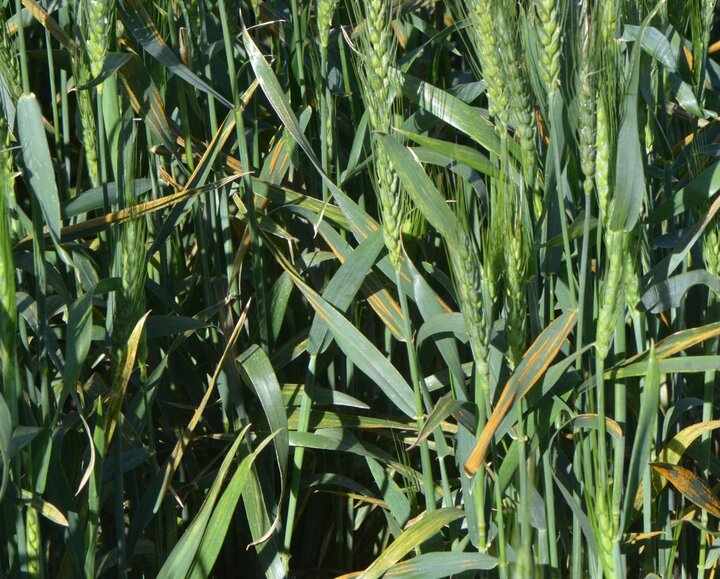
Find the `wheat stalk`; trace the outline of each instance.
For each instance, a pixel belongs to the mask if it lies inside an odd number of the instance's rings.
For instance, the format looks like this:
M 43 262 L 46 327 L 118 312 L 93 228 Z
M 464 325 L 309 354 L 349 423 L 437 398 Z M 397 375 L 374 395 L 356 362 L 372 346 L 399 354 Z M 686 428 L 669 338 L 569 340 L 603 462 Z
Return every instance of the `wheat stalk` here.
M 16 355 L 17 324 L 16 283 L 10 219 L 10 200 L 13 193 L 13 160 L 9 150 L 10 143 L 6 120 L 4 116 L 0 116 L 0 365 L 2 369 L 2 377 L 6 398 L 10 400 L 15 400 L 14 381 L 12 374 L 12 362 Z

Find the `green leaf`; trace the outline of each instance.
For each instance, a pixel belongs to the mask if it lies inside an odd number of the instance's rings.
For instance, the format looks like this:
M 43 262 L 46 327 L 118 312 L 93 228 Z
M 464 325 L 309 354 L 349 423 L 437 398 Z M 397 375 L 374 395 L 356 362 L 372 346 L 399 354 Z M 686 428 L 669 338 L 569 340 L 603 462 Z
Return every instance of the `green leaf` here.
M 666 68 L 669 72 L 677 72 L 678 69 L 677 60 L 668 40 L 657 28 L 651 26 L 647 26 L 643 29 L 639 26 L 625 24 L 623 34 L 620 40 L 629 41 L 636 41 L 640 35 L 640 44 L 643 50 Z
M 423 554 L 393 566 L 384 575 L 384 579 L 440 579 L 468 572 L 494 569 L 498 563 L 497 559 L 485 553 L 438 552 Z
M 447 204 L 446 200 L 434 185 L 421 166 L 406 147 L 402 146 L 396 139 L 388 135 L 377 135 L 399 178 L 415 205 L 422 214 L 444 239 L 450 247 L 456 249 L 460 247 L 458 233 L 461 229 L 455 215 Z
M 312 390 L 312 398 L 314 405 L 319 406 L 327 405 L 338 406 L 343 406 L 360 409 L 369 410 L 369 406 L 356 398 L 338 390 L 332 390 L 315 386 Z M 282 388 L 283 401 L 286 408 L 296 407 L 300 405 L 300 401 L 304 390 L 304 386 L 299 384 L 284 384 Z
M 439 139 L 436 139 L 399 129 L 395 129 L 398 133 L 408 138 L 422 146 L 430 150 L 450 158 L 458 163 L 463 164 L 485 175 L 492 177 L 498 176 L 498 170 L 487 156 L 470 147 Z
M 82 192 L 65 205 L 63 212 L 63 216 L 67 219 L 73 217 L 92 211 L 103 208 L 104 204 L 104 195 L 107 195 L 109 204 L 114 204 L 118 202 L 117 191 L 117 183 L 111 182 L 101 187 L 93 188 Z M 150 190 L 152 186 L 152 182 L 150 178 L 135 179 L 132 184 L 133 194 L 137 197 Z
M 384 238 L 379 230 L 361 243 L 350 254 L 328 283 L 323 293 L 323 299 L 341 311 L 347 310 L 365 281 L 366 277 L 384 246 Z M 312 355 L 316 355 L 327 346 L 326 337 L 328 330 L 318 314 L 316 315 L 310 330 L 308 352 Z
M 648 466 L 652 444 L 655 437 L 655 427 L 659 404 L 660 386 L 660 373 L 657 359 L 651 346 L 648 362 L 647 370 L 640 401 L 640 411 L 636 428 L 625 487 L 623 515 L 624 524 L 621 524 L 621 528 L 625 529 L 632 519 L 632 510 L 634 506 L 635 494 L 645 471 Z
M 413 297 L 424 320 L 428 322 L 435 317 L 450 311 L 448 306 L 442 301 L 422 275 L 415 267 L 410 259 L 402 261 L 412 281 Z M 453 337 L 437 337 L 435 342 L 442 357 L 456 381 L 457 386 L 458 398 L 467 399 L 464 385 L 465 377 L 456 341 Z
M 479 196 L 485 196 L 486 192 L 486 188 L 481 174 L 475 170 L 466 165 L 459 163 L 451 157 L 425 147 L 411 147 L 412 154 L 424 165 L 434 165 L 453 172 L 464 180 L 475 192 Z
M 225 118 L 210 142 L 205 149 L 195 168 L 185 184 L 183 192 L 188 192 L 203 187 L 212 173 L 216 158 L 221 152 L 223 147 L 235 130 L 235 114 L 231 111 Z M 169 215 L 164 221 L 160 229 L 156 234 L 148 254 L 153 255 L 175 229 L 178 220 L 195 201 L 197 197 L 193 195 L 174 206 Z
M 615 176 L 614 208 L 610 221 L 610 229 L 617 230 L 632 231 L 639 217 L 641 205 L 645 194 L 645 179 L 644 170 L 645 162 L 640 139 L 638 117 L 638 99 L 641 62 L 641 45 L 636 42 L 631 55 L 631 65 L 630 78 L 625 88 L 625 96 L 623 106 L 623 111 L 618 135 Z
M 71 258 L 60 245 L 61 217 L 59 197 L 52 160 L 43 124 L 40 106 L 35 95 L 23 95 L 18 99 L 17 112 L 18 135 L 22 151 L 22 156 L 24 168 L 23 174 L 27 184 L 40 207 L 51 238 L 57 250 L 59 255 L 68 266 L 74 267 Z M 43 231 L 35 231 L 35 235 L 42 235 Z
M 148 319 L 146 326 L 146 336 L 148 340 L 183 333 L 196 331 L 200 329 L 211 327 L 211 325 L 191 317 L 172 315 L 165 315 L 163 316 L 153 316 Z
M 680 306 L 686 294 L 691 287 L 702 284 L 711 289 L 716 295 L 720 295 L 720 280 L 705 270 L 695 270 L 671 277 L 649 287 L 644 293 L 641 298 L 642 309 L 656 314 Z
M 370 271 L 363 281 L 363 293 L 367 296 L 368 302 L 383 323 L 392 333 L 394 337 L 400 341 L 404 340 L 404 320 L 402 310 L 386 287 L 382 279 L 374 272 Z M 344 238 L 323 220 L 318 227 L 319 232 L 341 262 L 345 262 L 354 255 L 354 251 Z M 391 279 L 394 272 L 384 267 L 389 260 L 385 258 L 375 264 Z M 369 230 L 367 238 L 361 244 L 379 233 L 375 230 Z
M 500 155 L 500 140 L 493 124 L 484 116 L 480 110 L 467 104 L 460 99 L 440 89 L 407 74 L 401 74 L 401 88 L 404 95 L 411 101 L 465 134 L 492 153 Z
M 353 364 L 370 378 L 401 411 L 411 418 L 415 418 L 414 397 L 413 391 L 394 366 L 379 352 L 375 346 L 340 313 L 309 287 L 297 279 L 296 284 L 331 332 L 338 346 Z
M 169 152 L 174 153 L 176 149 L 176 135 L 165 112 L 164 102 L 160 93 L 151 78 L 141 59 L 134 53 L 131 58 L 119 69 L 122 86 L 129 99 L 134 111 L 142 115 L 148 127 Z
M 415 418 L 414 393 L 410 387 L 397 370 L 357 328 L 302 280 L 282 254 L 274 250 L 276 257 L 281 266 L 291 275 L 295 284 L 305 297 L 332 334 L 338 346 L 354 365 L 368 376 L 402 412 L 411 418 Z
M 89 350 L 92 337 L 92 304 L 95 292 L 91 290 L 79 298 L 68 307 L 68 319 L 65 352 L 65 364 L 63 374 L 63 383 L 62 390 L 57 402 L 59 412 L 63 405 L 66 397 L 73 387 L 78 379 Z
M 720 367 L 720 356 L 716 355 L 710 355 L 706 356 L 679 356 L 673 358 L 658 360 L 660 374 L 687 373 L 698 373 L 712 370 L 713 371 Z M 612 369 L 606 372 L 606 378 L 619 379 L 633 377 L 644 376 L 647 371 L 648 361 L 644 360 L 639 362 L 630 363 L 624 366 Z
M 388 506 L 400 529 L 406 524 L 410 516 L 411 510 L 410 502 L 402 490 L 393 479 L 377 461 L 370 457 L 365 457 L 369 468 L 377 486 L 382 494 L 383 498 Z
M 107 53 L 104 61 L 102 69 L 96 78 L 85 84 L 78 86 L 76 90 L 87 90 L 103 83 L 123 66 L 132 58 L 133 54 L 129 53 Z
M 222 546 L 235 513 L 237 502 L 245 489 L 250 477 L 253 464 L 257 457 L 264 448 L 275 436 L 271 435 L 263 440 L 258 446 L 253 453 L 247 456 L 241 461 L 216 506 L 212 511 L 212 515 L 205 530 L 200 543 L 197 548 L 197 556 L 194 560 L 188 576 L 194 579 L 204 579 L 213 567 Z
M 434 536 L 444 527 L 456 520 L 463 517 L 463 511 L 455 508 L 443 508 L 424 515 L 420 521 L 415 523 L 401 534 L 394 542 L 384 549 L 378 558 L 360 575 L 360 579 L 378 579 L 384 575 L 392 565 L 396 563 L 417 546 Z
M 455 312 L 444 312 L 436 315 L 425 322 L 418 331 L 416 341 L 418 350 L 428 338 L 434 338 L 439 335 L 450 334 L 460 341 L 467 342 L 467 331 L 465 323 L 465 319 L 461 313 Z
M 440 398 L 420 430 L 417 438 L 407 450 L 410 450 L 417 446 L 431 434 L 435 430 L 440 427 L 441 423 L 451 415 L 460 411 L 466 403 L 452 398 L 450 394 L 447 394 Z
M 678 74 L 670 74 L 669 77 L 674 93 L 673 95 L 681 107 L 693 115 L 699 118 L 704 118 L 705 116 L 701 106 L 698 102 L 692 86 L 682 80 Z
M 349 429 L 332 428 L 317 431 L 313 433 L 307 432 L 290 432 L 290 446 L 353 454 L 359 456 L 372 458 L 378 461 L 386 463 L 405 477 L 414 481 L 420 481 L 420 473 L 408 466 L 395 460 L 393 456 L 381 449 L 369 443 L 359 440 Z
M 125 26 L 145 51 L 174 73 L 196 88 L 212 96 L 222 104 L 230 109 L 234 108 L 231 103 L 187 68 L 164 42 L 148 13 L 140 0 L 123 0 L 120 6 L 120 12 Z
M 253 345 L 240 356 L 238 360 L 243 377 L 259 399 L 271 430 L 275 435 L 275 446 L 281 478 L 284 484 L 286 476 L 289 448 L 289 443 L 287 417 L 282 397 L 280 386 L 267 354 L 258 345 Z
M 720 161 L 712 164 L 690 182 L 674 193 L 671 198 L 652 209 L 648 217 L 648 225 L 655 225 L 663 221 L 682 214 L 707 202 L 720 188 Z
M 242 37 L 252 68 L 261 87 L 268 100 L 290 134 L 300 146 L 332 194 L 341 210 L 352 224 L 352 231 L 358 241 L 364 240 L 370 232 L 379 229 L 379 225 L 342 191 L 338 188 L 330 177 L 324 172 L 312 146 L 305 136 L 295 116 L 283 89 L 272 69 L 267 62 L 245 27 L 243 26 Z
M 682 239 L 669 255 L 656 264 L 641 280 L 641 286 L 645 290 L 655 284 L 667 279 L 680 264 L 684 261 L 685 257 L 698 240 L 705 229 L 711 222 L 720 208 L 720 194 L 713 201 L 708 209 L 688 233 Z
M 220 492 L 225 477 L 235 457 L 239 447 L 249 428 L 249 424 L 238 434 L 225 456 L 212 485 L 202 505 L 189 526 L 182 535 L 171 552 L 168 556 L 158 574 L 158 579 L 171 579 L 187 577 L 202 541 Z M 256 455 L 252 454 L 244 458 L 243 462 L 248 459 L 253 460 Z M 208 552 L 207 557 L 212 553 Z
M 329 429 L 338 428 L 342 429 L 377 430 L 384 430 L 417 431 L 417 424 L 394 420 L 354 414 L 343 414 L 329 410 L 311 410 L 306 422 L 309 426 L 303 430 L 299 428 L 303 411 L 296 405 L 288 414 L 288 424 L 290 431 L 295 430 L 301 432 L 316 429 Z M 313 398 L 313 407 L 317 406 L 317 401 Z M 314 396 L 317 389 L 312 389 L 312 396 Z

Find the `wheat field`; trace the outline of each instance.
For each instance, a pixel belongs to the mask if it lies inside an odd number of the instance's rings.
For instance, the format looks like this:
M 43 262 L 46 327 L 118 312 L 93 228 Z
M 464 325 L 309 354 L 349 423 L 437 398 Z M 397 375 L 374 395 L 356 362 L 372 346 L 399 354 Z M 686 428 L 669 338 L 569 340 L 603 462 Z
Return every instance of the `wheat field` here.
M 720 20 L 711 0 L 0 0 L 0 577 L 207 577 L 334 578 L 717 577 L 720 557 L 720 408 L 716 410 L 720 365 Z

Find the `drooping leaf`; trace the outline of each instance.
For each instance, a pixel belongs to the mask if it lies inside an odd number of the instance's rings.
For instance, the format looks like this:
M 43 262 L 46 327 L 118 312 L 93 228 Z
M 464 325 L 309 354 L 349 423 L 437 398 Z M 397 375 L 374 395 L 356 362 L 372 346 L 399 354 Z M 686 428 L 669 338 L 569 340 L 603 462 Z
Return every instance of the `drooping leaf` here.
M 120 6 L 123 23 L 141 46 L 164 66 L 196 88 L 212 96 L 229 109 L 233 108 L 232 104 L 184 65 L 164 41 L 155 26 L 143 3 L 138 0 L 122 0 Z
M 656 28 L 651 26 L 642 27 L 633 25 L 625 24 L 623 34 L 620 40 L 627 41 L 637 41 L 639 36 L 641 46 L 649 55 L 660 63 L 670 72 L 676 72 L 678 68 L 677 60 L 668 40 L 662 32 Z
M 657 313 L 679 307 L 688 291 L 696 285 L 704 285 L 711 289 L 716 295 L 720 295 L 720 280 L 705 270 L 695 270 L 673 276 L 649 287 L 643 294 L 641 298 L 641 303 L 644 309 L 652 313 Z
M 500 140 L 493 124 L 476 109 L 449 93 L 407 74 L 401 74 L 401 90 L 407 98 L 419 106 L 467 135 L 489 151 L 496 154 L 500 155 Z

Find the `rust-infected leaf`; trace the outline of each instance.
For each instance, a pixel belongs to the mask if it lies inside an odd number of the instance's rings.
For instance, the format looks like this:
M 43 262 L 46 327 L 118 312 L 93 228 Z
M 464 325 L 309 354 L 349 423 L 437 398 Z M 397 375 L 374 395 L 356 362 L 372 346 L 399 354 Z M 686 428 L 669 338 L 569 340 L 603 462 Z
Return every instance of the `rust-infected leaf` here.
M 700 327 L 679 331 L 658 342 L 655 346 L 655 357 L 659 360 L 667 359 L 696 345 L 710 339 L 720 335 L 720 322 L 715 322 Z M 608 376 L 614 376 L 620 372 L 626 367 L 640 362 L 647 361 L 650 352 L 647 350 L 622 362 L 608 371 Z
M 678 464 L 681 458 L 689 446 L 698 438 L 704 434 L 716 429 L 720 427 L 720 420 L 713 420 L 694 424 L 685 428 L 674 436 L 664 447 L 658 455 L 659 462 L 671 464 Z M 652 488 L 654 494 L 659 494 L 665 486 L 665 479 L 656 472 L 652 473 Z M 642 506 L 642 495 L 643 489 L 641 484 L 635 497 L 634 506 L 635 510 L 639 510 Z
M 490 417 L 464 467 L 465 472 L 470 476 L 474 475 L 483 462 L 493 435 L 512 406 L 515 398 L 522 399 L 540 378 L 551 363 L 574 326 L 576 319 L 577 310 L 570 310 L 558 318 L 547 327 L 527 351 L 514 373 L 508 381 Z
M 705 481 L 691 471 L 681 466 L 668 463 L 652 463 L 651 467 L 666 479 L 684 496 L 692 503 L 716 517 L 720 519 L 720 502 Z

